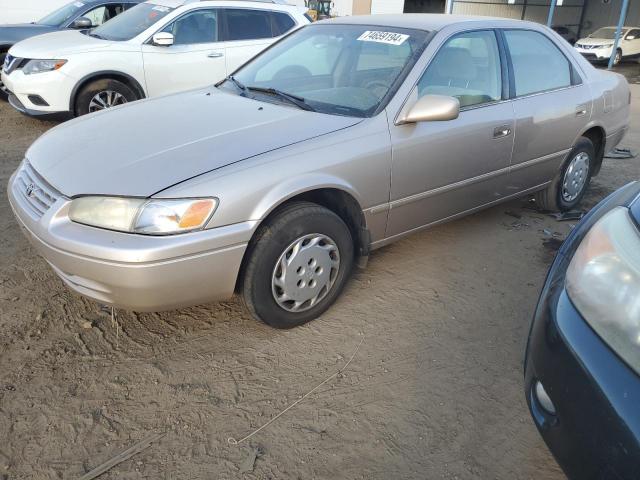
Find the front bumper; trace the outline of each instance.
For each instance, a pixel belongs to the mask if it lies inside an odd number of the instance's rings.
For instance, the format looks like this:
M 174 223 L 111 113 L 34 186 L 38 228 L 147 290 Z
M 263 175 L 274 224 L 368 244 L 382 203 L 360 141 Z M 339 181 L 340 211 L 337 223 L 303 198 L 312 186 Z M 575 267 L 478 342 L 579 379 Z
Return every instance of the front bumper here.
M 247 222 L 198 232 L 160 237 L 120 233 L 76 224 L 68 218 L 70 200 L 60 195 L 42 216 L 31 207 L 28 198 L 16 178 L 17 172 L 10 179 L 8 193 L 11 207 L 28 239 L 54 270 L 71 289 L 101 303 L 135 311 L 162 311 L 224 299 L 233 295 L 239 270 L 248 242 L 255 227 L 255 222 Z
M 591 61 L 608 61 L 612 54 L 612 47 L 603 48 L 597 49 L 586 49 L 577 47 L 573 47 L 588 60 Z
M 77 81 L 59 71 L 41 73 L 32 75 L 24 75 L 21 70 L 15 70 L 9 75 L 2 71 L 0 78 L 9 97 L 11 105 L 20 112 L 31 116 L 52 115 L 70 115 L 70 106 L 71 94 Z M 30 100 L 35 97 L 39 97 L 45 101 L 47 105 L 37 105 Z
M 640 377 L 623 362 L 599 337 L 577 311 L 564 290 L 565 274 L 574 252 L 592 225 L 603 215 L 616 206 L 629 204 L 640 192 L 640 183 L 632 183 L 608 197 L 579 224 L 562 246 L 550 270 L 537 307 L 529 337 L 525 362 L 525 394 L 534 422 L 551 451 L 569 478 L 582 480 L 597 479 L 640 479 Z M 556 408 L 556 415 L 545 410 L 534 391 L 539 380 Z

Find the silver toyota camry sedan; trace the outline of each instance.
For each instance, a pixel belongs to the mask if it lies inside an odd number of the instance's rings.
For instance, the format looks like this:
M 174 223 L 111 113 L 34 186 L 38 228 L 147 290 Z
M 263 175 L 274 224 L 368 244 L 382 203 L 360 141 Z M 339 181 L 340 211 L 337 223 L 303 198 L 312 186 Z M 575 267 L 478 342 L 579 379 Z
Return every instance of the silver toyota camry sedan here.
M 518 196 L 535 193 L 541 208 L 570 210 L 581 200 L 592 176 L 598 174 L 605 152 L 617 145 L 627 130 L 631 94 L 623 76 L 595 69 L 556 33 L 538 24 L 491 18 L 409 14 L 347 17 L 309 25 L 285 37 L 216 86 L 123 106 L 57 126 L 35 142 L 11 179 L 8 192 L 16 217 L 41 255 L 72 290 L 105 304 L 138 311 L 158 311 L 213 301 L 239 293 L 252 315 L 277 328 L 295 327 L 318 316 L 337 299 L 355 265 L 364 266 L 371 251 L 411 233 Z

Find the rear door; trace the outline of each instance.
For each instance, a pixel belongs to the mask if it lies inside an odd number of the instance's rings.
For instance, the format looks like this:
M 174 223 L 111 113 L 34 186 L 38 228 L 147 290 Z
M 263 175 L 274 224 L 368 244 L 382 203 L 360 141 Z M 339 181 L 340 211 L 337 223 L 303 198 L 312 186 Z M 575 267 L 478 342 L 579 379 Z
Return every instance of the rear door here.
M 514 193 L 542 186 L 554 178 L 580 132 L 584 129 L 590 118 L 592 106 L 590 90 L 582 81 L 580 74 L 555 42 L 539 31 L 514 29 L 503 31 L 513 71 L 512 80 L 514 84 L 513 101 L 516 134 L 509 181 L 509 191 Z
M 142 47 L 147 88 L 150 97 L 172 93 L 214 84 L 226 76 L 225 48 L 223 43 L 219 41 L 219 10 L 214 8 L 196 10 L 186 13 L 174 21 L 161 31 L 174 34 L 174 45 L 168 47 L 156 46 L 149 42 Z

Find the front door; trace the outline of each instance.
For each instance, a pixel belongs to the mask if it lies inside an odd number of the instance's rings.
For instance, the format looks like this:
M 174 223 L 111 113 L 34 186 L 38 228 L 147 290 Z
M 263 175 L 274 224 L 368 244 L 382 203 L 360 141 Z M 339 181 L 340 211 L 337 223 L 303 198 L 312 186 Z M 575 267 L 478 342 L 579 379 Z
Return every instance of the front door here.
M 636 56 L 640 55 L 640 29 L 631 29 L 622 41 L 620 46 L 623 52 L 624 57 L 632 56 Z
M 509 167 L 514 138 L 513 107 L 506 99 L 507 90 L 503 88 L 502 63 L 496 35 L 493 29 L 461 33 L 447 41 L 433 59 L 411 95 L 410 103 L 427 94 L 454 96 L 459 99 L 461 107 L 460 117 L 450 121 L 395 125 L 394 118 L 389 115 L 393 154 L 391 200 L 387 236 L 392 236 L 439 221 L 502 198 Z
M 200 9 L 183 15 L 163 30 L 174 35 L 174 45 L 167 47 L 157 46 L 150 44 L 145 44 L 142 48 L 148 96 L 152 97 L 212 85 L 223 79 L 226 75 L 226 64 L 224 43 L 218 41 L 218 9 Z

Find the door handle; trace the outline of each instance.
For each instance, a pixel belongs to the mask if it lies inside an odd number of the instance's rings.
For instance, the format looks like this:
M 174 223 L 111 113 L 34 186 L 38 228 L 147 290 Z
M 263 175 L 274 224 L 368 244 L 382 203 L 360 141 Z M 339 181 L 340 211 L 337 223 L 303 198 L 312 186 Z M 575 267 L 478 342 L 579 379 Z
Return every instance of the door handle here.
M 587 106 L 585 105 L 578 105 L 580 106 L 576 107 L 576 116 L 578 117 L 583 116 L 587 114 Z
M 511 133 L 511 127 L 508 125 L 501 125 L 503 126 L 496 127 L 494 130 L 493 134 L 493 138 L 496 139 L 506 137 L 510 135 Z
M 212 52 L 207 55 L 208 58 L 219 58 L 224 56 L 224 54 L 219 52 Z

